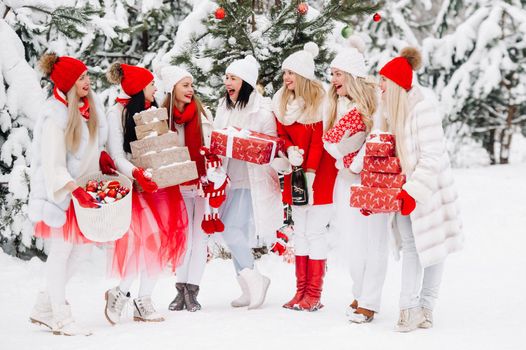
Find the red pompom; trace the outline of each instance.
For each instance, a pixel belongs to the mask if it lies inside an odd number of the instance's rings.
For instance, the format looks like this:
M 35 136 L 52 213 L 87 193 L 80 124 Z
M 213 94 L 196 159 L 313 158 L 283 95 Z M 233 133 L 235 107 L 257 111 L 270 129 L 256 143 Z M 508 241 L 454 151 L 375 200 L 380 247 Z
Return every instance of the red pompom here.
M 382 18 L 380 14 L 379 13 L 375 13 L 373 16 L 373 21 L 375 22 L 379 22 L 381 19 Z
M 303 3 L 298 4 L 297 9 L 298 13 L 302 15 L 305 15 L 308 11 L 309 8 L 307 3 L 305 2 L 301 2 Z
M 219 20 L 221 20 L 225 18 L 226 12 L 225 14 L 225 9 L 221 7 L 218 7 L 215 12 L 215 18 Z

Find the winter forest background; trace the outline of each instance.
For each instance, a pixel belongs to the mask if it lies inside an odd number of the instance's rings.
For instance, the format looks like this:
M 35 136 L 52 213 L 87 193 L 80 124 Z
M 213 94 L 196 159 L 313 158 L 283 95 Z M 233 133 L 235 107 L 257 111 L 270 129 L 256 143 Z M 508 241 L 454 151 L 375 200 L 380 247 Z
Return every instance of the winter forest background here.
M 110 87 L 104 76 L 107 68 L 115 59 L 153 69 L 161 63 L 183 64 L 195 75 L 198 94 L 212 107 L 221 93 L 222 75 L 228 62 L 250 53 L 262 64 L 260 82 L 266 94 L 271 95 L 280 85 L 280 65 L 283 58 L 309 41 L 315 41 L 321 48 L 317 61 L 320 80 L 329 81 L 328 63 L 336 51 L 345 44 L 345 37 L 353 31 L 367 43 L 366 56 L 372 73 L 407 44 L 420 46 L 426 63 L 418 75 L 419 84 L 432 88 L 439 97 L 451 156 L 455 168 L 526 162 L 526 0 L 456 0 L 340 1 L 328 0 L 308 1 L 309 9 L 304 15 L 295 10 L 301 1 L 273 0 L 210 1 L 206 0 L 80 0 L 2 0 L 0 6 L 0 247 L 9 254 L 26 259 L 43 253 L 42 242 L 32 239 L 32 226 L 25 214 L 28 195 L 31 133 L 39 109 L 49 92 L 49 84 L 34 67 L 41 54 L 47 51 L 78 57 L 88 64 L 94 88 L 107 104 L 117 95 L 116 87 Z M 218 6 L 225 8 L 225 19 L 217 19 L 214 14 Z M 372 19 L 376 11 L 382 16 L 380 22 Z

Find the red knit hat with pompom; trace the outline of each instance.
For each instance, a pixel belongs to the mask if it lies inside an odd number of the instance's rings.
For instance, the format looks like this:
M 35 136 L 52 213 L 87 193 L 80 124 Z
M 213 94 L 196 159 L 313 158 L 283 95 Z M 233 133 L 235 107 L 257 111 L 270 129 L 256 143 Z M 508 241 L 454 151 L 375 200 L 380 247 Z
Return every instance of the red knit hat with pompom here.
M 120 83 L 123 90 L 127 95 L 132 96 L 143 90 L 154 78 L 153 74 L 148 70 L 144 68 L 117 62 L 111 65 L 107 73 L 108 82 L 115 84 L 119 84 Z
M 87 69 L 86 65 L 81 61 L 72 57 L 66 56 L 59 56 L 54 53 L 50 53 L 43 55 L 40 61 L 40 66 L 43 72 L 48 75 L 58 89 L 64 93 L 67 93 L 74 85 L 77 80 Z
M 421 67 L 421 62 L 422 60 L 420 52 L 415 48 L 407 47 L 401 51 L 400 56 L 393 59 L 383 66 L 379 73 L 383 76 L 391 80 L 406 90 L 410 90 L 412 88 L 413 72 L 417 70 Z

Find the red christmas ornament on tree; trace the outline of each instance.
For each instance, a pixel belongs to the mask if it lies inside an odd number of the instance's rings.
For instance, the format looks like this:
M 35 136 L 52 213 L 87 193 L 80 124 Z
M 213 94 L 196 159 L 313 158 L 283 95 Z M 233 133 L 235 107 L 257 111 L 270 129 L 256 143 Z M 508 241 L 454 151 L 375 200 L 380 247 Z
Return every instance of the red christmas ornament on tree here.
M 305 15 L 308 11 L 309 8 L 307 3 L 303 2 L 299 4 L 298 3 L 297 9 L 298 13 L 302 15 Z
M 379 13 L 375 13 L 373 16 L 373 21 L 375 22 L 379 22 L 381 19 L 382 18 L 380 14 Z
M 220 20 L 224 19 L 226 14 L 225 13 L 225 9 L 221 7 L 220 7 L 216 9 L 215 14 L 215 18 L 219 20 Z

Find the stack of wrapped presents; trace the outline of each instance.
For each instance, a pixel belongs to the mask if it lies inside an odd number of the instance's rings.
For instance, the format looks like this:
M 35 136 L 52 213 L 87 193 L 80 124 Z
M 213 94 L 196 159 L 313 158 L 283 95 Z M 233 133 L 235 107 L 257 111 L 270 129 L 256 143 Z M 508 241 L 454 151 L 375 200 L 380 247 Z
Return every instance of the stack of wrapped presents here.
M 365 153 L 363 169 L 361 173 L 361 184 L 351 186 L 351 206 L 354 207 L 368 210 L 374 213 L 399 212 L 401 208 L 401 203 L 397 196 L 401 192 L 402 186 L 406 181 L 405 175 L 401 174 L 401 168 L 399 159 L 395 155 L 395 136 L 389 133 L 375 131 L 371 133 L 365 145 L 366 148 Z
M 156 182 L 159 188 L 163 188 L 180 184 L 197 179 L 198 175 L 195 162 L 191 161 L 189 152 L 187 147 L 177 147 L 177 134 L 169 130 L 167 121 L 168 115 L 166 108 L 157 108 L 153 107 L 149 109 L 137 114 L 133 117 L 136 124 L 135 130 L 138 139 L 130 144 L 132 153 L 132 163 L 137 166 L 145 169 L 152 176 L 152 180 Z

